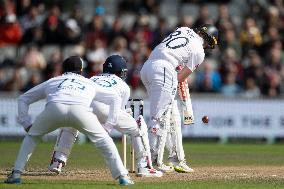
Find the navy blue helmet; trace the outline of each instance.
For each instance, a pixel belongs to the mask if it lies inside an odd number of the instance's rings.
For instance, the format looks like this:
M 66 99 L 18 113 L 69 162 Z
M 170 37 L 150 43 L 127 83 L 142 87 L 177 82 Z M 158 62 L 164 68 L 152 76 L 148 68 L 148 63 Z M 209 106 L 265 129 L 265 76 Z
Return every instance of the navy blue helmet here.
M 126 79 L 127 74 L 127 70 L 126 61 L 122 56 L 118 55 L 112 55 L 108 57 L 103 65 L 103 73 L 115 74 L 121 78 L 124 79 Z

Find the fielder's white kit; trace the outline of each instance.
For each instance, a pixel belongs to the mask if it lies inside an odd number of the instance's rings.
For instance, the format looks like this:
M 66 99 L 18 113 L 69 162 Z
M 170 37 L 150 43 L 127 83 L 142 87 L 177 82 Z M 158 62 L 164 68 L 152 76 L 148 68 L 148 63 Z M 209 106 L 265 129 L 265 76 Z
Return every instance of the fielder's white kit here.
M 136 154 L 137 170 L 137 176 L 146 176 L 148 175 L 143 175 L 139 169 L 142 169 L 146 167 L 152 167 L 151 158 L 150 148 L 149 144 L 147 126 L 142 116 L 139 116 L 138 119 L 141 124 L 139 128 L 136 121 L 130 114 L 125 111 L 125 107 L 128 101 L 130 94 L 130 89 L 128 85 L 119 77 L 114 74 L 102 74 L 97 76 L 90 78 L 90 80 L 100 87 L 106 89 L 111 93 L 116 93 L 120 98 L 120 110 L 117 115 L 117 123 L 113 127 L 122 133 L 130 135 L 131 137 Z M 76 139 L 77 131 L 73 129 L 66 128 L 62 129 L 61 133 L 58 138 L 57 143 L 55 147 L 55 153 L 54 158 L 66 162 L 71 150 L 73 144 Z M 101 123 L 105 123 L 107 120 L 107 116 L 111 110 L 112 107 L 109 107 L 102 99 L 98 99 L 100 100 L 93 101 L 92 106 L 94 114 L 97 115 L 98 119 Z M 112 128 L 107 125 L 103 125 L 106 130 L 110 133 Z M 162 174 L 160 173 L 154 176 L 162 176 Z M 153 176 L 153 173 L 149 175 Z
M 159 166 L 163 166 L 163 156 L 167 133 L 170 127 L 170 117 L 173 101 L 175 97 L 177 89 L 177 76 L 176 67 L 179 65 L 187 66 L 192 72 L 203 62 L 205 55 L 203 47 L 203 39 L 191 29 L 187 27 L 182 27 L 177 29 L 162 41 L 152 52 L 148 59 L 143 66 L 141 70 L 141 79 L 147 90 L 150 102 L 150 113 L 151 117 L 150 126 L 153 130 L 157 128 L 157 133 L 149 132 L 152 157 L 154 162 Z
M 32 126 L 25 137 L 19 152 L 14 168 L 14 170 L 23 171 L 25 165 L 32 153 L 38 141 L 43 135 L 56 129 L 67 125 L 76 129 L 87 135 L 91 142 L 95 144 L 102 152 L 111 172 L 113 178 L 117 178 L 122 175 L 127 175 L 128 173 L 122 162 L 116 147 L 113 141 L 105 130 L 101 125 L 96 116 L 94 115 L 90 106 L 93 100 L 103 99 L 109 102 L 111 107 L 111 110 L 107 119 L 107 123 L 114 125 L 117 123 L 117 115 L 121 105 L 120 98 L 114 93 L 110 93 L 97 87 L 92 81 L 80 75 L 72 73 L 66 73 L 61 76 L 53 78 L 33 88 L 20 96 L 18 101 L 19 121 L 24 127 Z M 46 106 L 43 112 L 38 115 L 33 124 L 28 113 L 29 105 L 43 98 L 47 98 Z

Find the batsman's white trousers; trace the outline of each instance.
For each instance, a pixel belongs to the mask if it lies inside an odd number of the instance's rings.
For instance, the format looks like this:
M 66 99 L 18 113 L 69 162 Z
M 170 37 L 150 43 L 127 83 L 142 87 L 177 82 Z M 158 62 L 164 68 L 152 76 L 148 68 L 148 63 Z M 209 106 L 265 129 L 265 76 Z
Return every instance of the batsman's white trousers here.
M 165 131 L 169 129 L 170 121 L 170 117 L 171 105 L 173 101 L 176 94 L 178 81 L 177 80 L 177 73 L 174 67 L 169 62 L 162 60 L 158 60 L 152 62 L 148 61 L 144 64 L 140 73 L 142 81 L 146 88 L 149 97 L 150 105 L 150 112 L 151 120 L 149 126 L 151 129 L 159 120 L 161 131 L 159 135 L 149 132 L 149 137 L 151 150 L 153 159 L 157 159 L 158 165 L 162 163 L 164 150 L 166 139 L 167 131 Z
M 95 144 L 102 152 L 108 166 L 111 172 L 113 178 L 116 179 L 121 175 L 127 175 L 128 173 L 122 162 L 117 149 L 112 139 L 104 129 L 101 125 L 97 118 L 93 113 L 91 108 L 86 107 L 79 105 L 69 105 L 57 103 L 48 103 L 42 113 L 38 115 L 33 125 L 24 139 L 22 144 L 15 164 L 14 169 L 17 170 L 23 171 L 24 168 L 36 145 L 43 135 L 52 131 L 60 127 L 66 126 L 75 128 L 87 135 L 91 142 Z

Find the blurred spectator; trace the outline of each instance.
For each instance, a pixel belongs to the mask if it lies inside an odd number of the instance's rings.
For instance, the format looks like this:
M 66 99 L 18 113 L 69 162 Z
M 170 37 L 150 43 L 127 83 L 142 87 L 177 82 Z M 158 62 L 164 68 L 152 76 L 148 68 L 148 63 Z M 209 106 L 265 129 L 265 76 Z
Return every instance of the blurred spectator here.
M 45 44 L 61 44 L 64 36 L 64 22 L 61 20 L 60 15 L 61 13 L 59 7 L 56 5 L 54 5 L 50 10 L 48 15 L 46 19 L 44 20 L 43 25 L 44 40 Z
M 225 80 L 221 88 L 221 94 L 228 96 L 234 96 L 241 92 L 241 88 L 240 87 L 236 82 L 237 74 L 233 72 L 231 72 L 226 75 Z
M 210 16 L 209 9 L 207 4 L 202 4 L 199 9 L 199 14 L 196 20 L 193 25 L 193 27 L 200 27 L 206 24 L 214 24 L 213 18 Z
M 43 70 L 46 66 L 46 62 L 45 58 L 44 58 L 42 53 L 39 50 L 37 46 L 32 45 L 30 46 L 29 46 L 23 57 L 21 64 L 26 67 L 29 71 L 39 71 Z
M 257 86 L 255 81 L 254 78 L 248 78 L 250 77 L 246 78 L 244 86 L 244 90 L 241 95 L 242 96 L 246 98 L 256 98 L 261 96 L 261 93 L 259 87 Z
M 49 60 L 48 61 L 47 65 L 43 71 L 42 73 L 44 73 L 44 78 L 42 79 L 47 80 L 51 78 L 54 77 L 61 75 L 61 62 L 62 64 L 63 59 L 62 55 L 60 51 L 53 51 Z
M 214 69 L 212 63 L 213 65 L 214 61 L 207 59 L 206 59 L 202 65 L 203 69 L 200 71 L 196 73 L 196 82 L 197 90 L 200 92 L 219 92 L 221 87 L 221 78 L 219 73 Z
M 24 33 L 33 28 L 40 26 L 43 21 L 43 15 L 39 15 L 38 7 L 36 6 L 31 6 L 29 9 L 28 13 L 23 15 L 19 20 L 20 23 L 23 31 Z
M 216 27 L 222 31 L 228 28 L 226 28 L 226 27 L 228 23 L 232 23 L 232 21 L 231 17 L 229 13 L 229 8 L 227 4 L 220 4 L 218 7 L 218 14 L 219 12 L 218 17 L 216 23 L 215 22 Z
M 159 13 L 159 7 L 161 0 L 142 0 L 144 1 L 138 0 L 121 0 L 118 6 L 119 8 L 119 13 L 122 14 L 126 13 L 145 14 L 154 14 L 158 15 Z
M 82 39 L 82 33 L 81 29 L 78 24 L 76 20 L 74 19 L 68 19 L 65 23 L 65 30 L 64 35 L 63 44 L 67 45 L 74 44 L 78 44 Z
M 220 39 L 221 43 L 220 48 L 223 52 L 227 49 L 230 48 L 234 49 L 234 50 L 236 53 L 236 59 L 240 60 L 242 55 L 242 47 L 236 35 L 236 33 L 234 29 L 233 28 L 227 29 L 223 31 L 224 33 L 223 35 L 224 39 Z
M 87 77 L 91 77 L 97 74 L 102 73 L 103 65 L 104 62 L 107 57 L 107 53 L 105 49 L 104 42 L 100 39 L 99 38 L 95 40 L 94 48 L 89 51 L 86 56 L 88 61 L 87 68 Z
M 236 82 L 239 84 L 241 84 L 243 77 L 243 68 L 241 64 L 238 60 L 236 55 L 236 51 L 232 48 L 227 48 L 224 52 L 223 56 L 221 58 L 221 63 L 219 69 L 221 76 L 222 82 L 226 82 L 225 81 L 227 77 L 230 73 L 234 73 L 236 77 Z
M 120 18 L 116 18 L 113 23 L 112 28 L 111 26 L 108 38 L 108 45 L 110 45 L 114 43 L 114 41 L 117 37 L 121 37 L 127 39 L 128 35 L 127 37 L 127 32 L 124 30 L 121 19 Z
M 17 18 L 15 14 L 13 13 L 8 13 L 10 14 L 6 14 L 3 18 L 3 20 L 0 20 L 0 47 L 6 46 L 9 45 L 17 45 L 21 41 L 22 35 L 22 30 L 17 20 Z
M 38 27 L 34 27 L 26 31 L 23 37 L 21 42 L 23 45 L 30 44 L 36 44 L 38 46 L 43 46 L 45 43 L 43 30 L 41 26 L 36 26 Z
M 255 19 L 251 17 L 246 17 L 244 20 L 243 27 L 240 34 L 240 40 L 243 47 L 243 52 L 246 52 L 251 49 L 257 49 L 257 51 L 259 47 L 262 43 L 262 38 L 260 30 L 257 25 Z
M 96 13 L 93 17 L 91 21 L 87 26 L 87 30 L 86 32 L 85 39 L 86 47 L 89 48 L 94 48 L 95 41 L 98 39 L 100 39 L 105 47 L 106 44 L 107 46 L 109 33 L 109 28 L 107 24 L 104 19 L 104 10 L 101 6 L 100 8 L 96 8 Z
M 130 51 L 128 49 L 128 45 L 127 40 L 123 37 L 116 37 L 114 40 L 113 44 L 113 48 L 110 54 L 117 54 L 123 56 L 127 61 L 128 62 L 132 62 L 132 55 Z
M 280 17 L 280 13 L 278 7 L 273 6 L 269 6 L 266 10 L 266 16 L 265 20 L 264 29 L 268 28 L 272 26 L 273 26 L 279 29 L 281 28 L 283 23 L 281 21 Z
M 134 23 L 133 27 L 129 33 L 129 40 L 134 42 L 129 45 L 131 45 L 135 44 L 137 42 L 145 41 L 147 45 L 150 45 L 153 39 L 153 33 L 150 27 L 149 26 L 149 16 L 145 15 L 141 15 L 136 22 L 137 23 Z M 131 49 L 131 46 L 130 47 Z
M 72 8 L 71 12 L 70 13 L 70 19 L 74 19 L 77 23 L 80 28 L 80 30 L 84 30 L 83 29 L 85 26 L 84 15 L 82 11 L 83 10 L 81 6 L 77 4 L 75 4 Z
M 280 85 L 281 79 L 279 75 L 278 75 L 276 71 L 272 70 L 268 70 L 266 71 L 265 71 L 263 88 L 262 89 L 263 94 L 268 96 L 269 97 L 275 97 L 280 95 Z
M 270 26 L 267 30 L 267 34 L 266 32 L 263 36 L 263 44 L 261 46 L 260 50 L 260 54 L 266 54 L 268 49 L 269 49 L 278 41 L 280 43 L 282 43 L 281 38 L 282 38 L 280 34 L 279 35 L 279 30 L 274 26 Z
M 245 66 L 244 71 L 244 78 L 246 79 L 250 78 L 253 78 L 257 85 L 261 88 L 262 88 L 264 73 L 264 69 L 260 55 L 257 52 L 253 50 L 252 50 L 248 52 L 248 56 L 244 59 L 243 65 Z
M 42 79 L 40 73 L 36 72 L 33 72 L 28 83 L 25 85 L 23 89 L 20 90 L 24 92 L 25 92 L 32 88 L 41 83 Z
M 17 15 L 20 16 L 24 15 L 28 13 L 31 6 L 31 0 L 16 0 L 16 5 Z

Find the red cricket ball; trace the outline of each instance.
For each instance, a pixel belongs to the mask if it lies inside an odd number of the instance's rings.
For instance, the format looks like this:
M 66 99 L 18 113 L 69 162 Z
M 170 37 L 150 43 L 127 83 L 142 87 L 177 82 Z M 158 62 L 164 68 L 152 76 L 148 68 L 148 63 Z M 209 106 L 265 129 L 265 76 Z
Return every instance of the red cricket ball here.
M 203 116 L 202 120 L 204 124 L 205 122 L 207 124 L 209 121 L 209 117 L 207 116 Z

